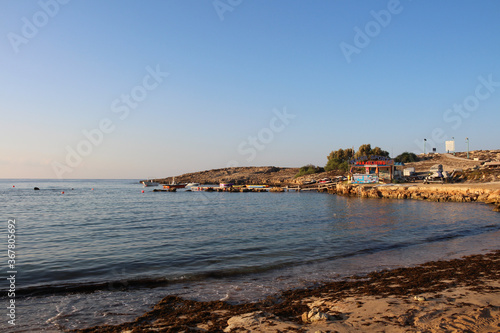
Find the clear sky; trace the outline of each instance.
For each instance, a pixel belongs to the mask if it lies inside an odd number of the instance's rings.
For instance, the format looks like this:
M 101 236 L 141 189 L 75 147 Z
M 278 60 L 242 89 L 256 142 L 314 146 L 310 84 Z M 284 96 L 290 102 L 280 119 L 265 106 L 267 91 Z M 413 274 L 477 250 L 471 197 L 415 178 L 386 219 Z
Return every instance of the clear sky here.
M 466 151 L 465 137 L 470 138 L 470 149 L 500 149 L 500 1 L 481 1 L 384 1 L 188 0 L 142 1 L 52 0 L 28 1 L 0 0 L 0 178 L 128 178 L 165 177 L 188 172 L 239 165 L 301 166 L 310 163 L 323 166 L 330 151 L 369 143 L 389 151 L 393 157 L 405 151 L 422 152 L 425 137 L 427 150 L 436 147 L 438 152 L 444 152 L 444 140 L 455 138 L 457 151 Z

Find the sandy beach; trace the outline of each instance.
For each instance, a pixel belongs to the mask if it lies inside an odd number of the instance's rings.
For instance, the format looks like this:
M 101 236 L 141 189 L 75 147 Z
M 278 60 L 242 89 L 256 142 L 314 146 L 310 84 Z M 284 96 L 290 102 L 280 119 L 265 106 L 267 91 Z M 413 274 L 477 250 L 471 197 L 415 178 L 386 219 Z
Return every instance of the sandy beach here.
M 469 256 L 456 260 L 430 262 L 422 265 L 370 273 L 366 276 L 354 276 L 342 280 L 319 285 L 307 289 L 291 290 L 255 303 L 232 305 L 221 301 L 203 302 L 182 299 L 175 296 L 167 296 L 150 311 L 132 322 L 114 326 L 104 326 L 75 331 L 81 332 L 273 332 L 500 332 L 500 250 L 485 254 Z

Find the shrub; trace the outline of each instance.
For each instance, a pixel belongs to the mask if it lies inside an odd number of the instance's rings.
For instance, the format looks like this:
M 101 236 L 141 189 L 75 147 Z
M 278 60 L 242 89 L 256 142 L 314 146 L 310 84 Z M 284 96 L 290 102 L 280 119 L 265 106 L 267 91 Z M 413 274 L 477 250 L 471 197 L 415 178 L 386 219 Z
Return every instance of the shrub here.
M 396 157 L 395 160 L 397 162 L 407 163 L 419 161 L 419 159 L 417 155 L 413 153 L 405 152 Z
M 295 176 L 295 178 L 297 178 L 301 176 L 312 174 L 323 172 L 325 171 L 325 169 L 321 167 L 312 165 L 313 164 L 309 164 L 300 168 L 298 173 Z
M 349 163 L 347 160 L 343 161 L 341 161 L 334 159 L 329 159 L 325 167 L 325 171 L 331 171 L 335 170 L 348 171 L 349 167 Z

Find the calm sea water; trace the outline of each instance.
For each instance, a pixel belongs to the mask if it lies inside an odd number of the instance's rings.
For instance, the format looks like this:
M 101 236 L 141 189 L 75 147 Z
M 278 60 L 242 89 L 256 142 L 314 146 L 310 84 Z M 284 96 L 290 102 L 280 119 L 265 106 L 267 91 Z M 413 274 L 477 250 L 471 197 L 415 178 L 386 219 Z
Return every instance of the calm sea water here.
M 491 211 L 490 207 L 479 204 L 440 203 L 414 201 L 349 198 L 317 193 L 209 193 L 197 192 L 155 193 L 132 180 L 0 180 L 0 228 L 3 251 L 3 275 L 7 276 L 7 219 L 16 219 L 16 327 L 11 327 L 3 313 L 0 329 L 15 332 L 87 327 L 98 324 L 123 322 L 143 313 L 169 293 L 200 300 L 224 299 L 233 302 L 252 301 L 287 288 L 302 287 L 313 283 L 378 269 L 414 265 L 428 260 L 447 259 L 500 248 L 500 214 Z M 0 300 L 6 306 L 9 299 L 4 295 Z

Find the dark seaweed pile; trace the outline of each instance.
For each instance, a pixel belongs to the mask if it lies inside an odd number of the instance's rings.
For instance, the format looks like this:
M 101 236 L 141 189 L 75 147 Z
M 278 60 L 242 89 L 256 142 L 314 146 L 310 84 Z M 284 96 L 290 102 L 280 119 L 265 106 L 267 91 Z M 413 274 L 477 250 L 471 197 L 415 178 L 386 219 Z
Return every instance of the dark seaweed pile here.
M 373 272 L 365 276 L 353 276 L 341 281 L 331 282 L 305 289 L 289 290 L 278 296 L 272 296 L 255 303 L 232 305 L 221 301 L 203 302 L 182 299 L 176 296 L 167 296 L 155 306 L 153 310 L 139 317 L 135 321 L 114 326 L 100 326 L 71 332 L 122 332 L 128 330 L 134 332 L 195 332 L 199 332 L 196 326 L 203 323 L 209 332 L 222 332 L 227 325 L 227 320 L 233 316 L 256 311 L 262 311 L 268 315 L 277 317 L 284 321 L 301 322 L 301 314 L 309 310 L 304 301 L 307 298 L 314 296 L 334 300 L 350 296 L 408 296 L 431 292 L 441 292 L 448 289 L 465 285 L 473 290 L 486 292 L 498 289 L 484 284 L 489 280 L 500 280 L 500 251 L 495 251 L 484 255 L 474 255 L 455 260 L 430 262 L 415 267 L 403 268 Z

